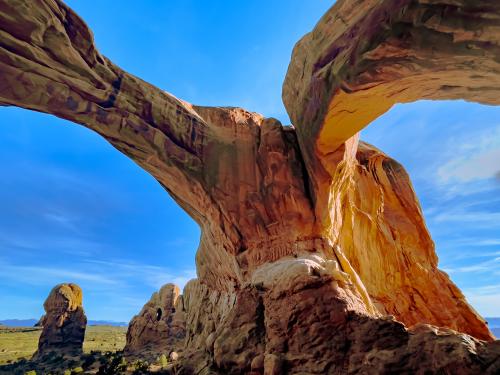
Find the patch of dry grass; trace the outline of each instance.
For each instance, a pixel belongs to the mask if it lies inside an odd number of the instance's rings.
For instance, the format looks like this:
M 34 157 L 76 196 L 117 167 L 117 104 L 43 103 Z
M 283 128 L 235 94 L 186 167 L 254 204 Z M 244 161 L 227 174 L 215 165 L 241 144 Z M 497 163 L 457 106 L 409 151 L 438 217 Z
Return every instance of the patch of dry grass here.
M 87 328 L 83 347 L 84 353 L 89 353 L 92 351 L 100 351 L 104 352 L 111 351 L 111 352 L 123 350 L 126 340 L 126 335 L 127 327 L 103 326 L 89 326 Z
M 24 328 L 18 328 L 0 327 L 0 365 L 15 362 L 23 358 L 29 359 L 37 349 L 38 341 L 41 332 L 41 328 L 28 327 Z M 105 352 L 109 351 L 113 352 L 122 350 L 125 344 L 126 327 L 102 326 L 88 326 L 86 332 L 84 344 L 84 352 L 89 353 L 92 351 L 98 351 Z
M 11 328 L 2 326 L 0 329 L 0 365 L 2 364 L 11 363 L 23 358 L 30 358 L 37 348 L 39 336 L 41 332 L 41 328 L 34 328 L 30 327 L 22 328 Z

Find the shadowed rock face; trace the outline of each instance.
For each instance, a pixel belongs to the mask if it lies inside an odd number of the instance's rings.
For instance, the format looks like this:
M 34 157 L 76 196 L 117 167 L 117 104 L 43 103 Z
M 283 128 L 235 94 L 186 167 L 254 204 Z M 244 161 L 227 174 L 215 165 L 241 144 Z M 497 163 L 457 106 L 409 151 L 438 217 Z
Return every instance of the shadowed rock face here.
M 61 354 L 76 355 L 81 354 L 83 345 L 87 320 L 82 305 L 82 290 L 77 284 L 60 284 L 53 288 L 48 297 L 44 303 L 45 314 L 39 322 L 43 329 L 39 340 L 38 349 L 33 358 L 41 358 L 46 354 L 53 352 Z
M 282 94 L 294 127 L 283 127 L 278 121 L 238 108 L 193 106 L 121 70 L 96 50 L 91 33 L 83 21 L 62 2 L 53 0 L 0 0 L 0 104 L 17 106 L 48 113 L 76 122 L 95 131 L 150 173 L 200 225 L 202 234 L 196 260 L 199 279 L 189 282 L 182 295 L 186 333 L 181 361 L 184 373 L 262 374 L 297 373 L 394 373 L 403 372 L 496 373 L 499 367 L 499 343 L 485 343 L 493 339 L 483 319 L 469 306 L 461 292 L 437 266 L 437 257 L 407 173 L 398 163 L 375 148 L 358 140 L 357 132 L 395 103 L 424 99 L 462 98 L 498 105 L 500 7 L 496 0 L 381 0 L 339 1 L 295 47 Z M 164 341 L 163 331 L 146 320 L 155 316 L 156 301 L 150 301 L 130 329 L 129 351 L 142 350 L 147 343 Z M 146 327 L 142 337 L 137 328 Z
M 126 339 L 125 354 L 129 355 L 146 357 L 150 356 L 155 359 L 162 354 L 168 354 L 173 351 L 178 351 L 183 350 L 185 334 L 185 322 L 183 300 L 178 287 L 173 284 L 166 284 L 159 291 L 154 293 L 138 315 L 133 318 L 129 324 Z

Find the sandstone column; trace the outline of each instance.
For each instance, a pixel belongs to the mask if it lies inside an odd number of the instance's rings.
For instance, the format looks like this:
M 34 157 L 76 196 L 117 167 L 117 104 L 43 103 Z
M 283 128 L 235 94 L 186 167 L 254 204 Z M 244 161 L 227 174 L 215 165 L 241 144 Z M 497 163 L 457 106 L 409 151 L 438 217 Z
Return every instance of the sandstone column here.
M 45 313 L 40 322 L 43 328 L 41 335 L 39 339 L 38 349 L 34 356 L 37 359 L 43 359 L 44 356 L 53 353 L 67 355 L 78 355 L 82 353 L 83 343 L 87 321 L 82 304 L 82 290 L 78 285 L 70 283 L 55 286 L 50 293 L 44 304 Z

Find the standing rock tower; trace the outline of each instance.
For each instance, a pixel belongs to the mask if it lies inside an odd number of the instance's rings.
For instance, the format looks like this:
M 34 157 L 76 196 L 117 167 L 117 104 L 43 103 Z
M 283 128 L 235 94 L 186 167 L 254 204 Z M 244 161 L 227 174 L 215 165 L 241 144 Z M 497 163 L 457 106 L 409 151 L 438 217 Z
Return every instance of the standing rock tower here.
M 82 305 L 82 290 L 78 285 L 70 283 L 68 284 L 60 284 L 54 287 L 50 293 L 44 304 L 45 314 L 40 321 L 40 325 L 44 327 L 39 340 L 38 349 L 34 356 L 35 360 L 42 358 L 47 354 L 55 353 L 67 355 L 78 355 L 82 353 L 83 344 L 87 321 Z

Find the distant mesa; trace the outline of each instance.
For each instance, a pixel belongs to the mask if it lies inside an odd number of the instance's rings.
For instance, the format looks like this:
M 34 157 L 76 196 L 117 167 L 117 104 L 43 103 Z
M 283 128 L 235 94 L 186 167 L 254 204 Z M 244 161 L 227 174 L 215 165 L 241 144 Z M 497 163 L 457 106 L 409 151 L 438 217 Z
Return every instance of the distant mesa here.
M 81 355 L 82 351 L 87 321 L 82 304 L 83 297 L 81 288 L 75 284 L 70 283 L 68 284 L 60 284 L 53 288 L 44 304 L 45 314 L 41 319 L 39 323 L 43 328 L 39 340 L 37 352 L 33 356 L 34 359 L 41 359 L 46 355 L 54 352 L 62 354 L 73 355 Z
M 40 320 L 32 319 L 7 319 L 3 320 L 0 320 L 0 325 L 6 326 L 9 327 L 32 327 L 36 325 L 39 321 Z

